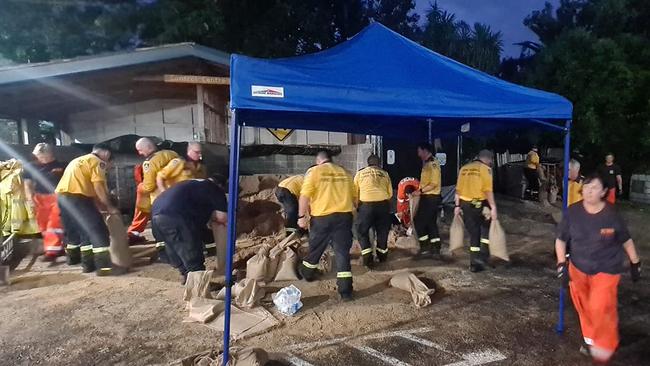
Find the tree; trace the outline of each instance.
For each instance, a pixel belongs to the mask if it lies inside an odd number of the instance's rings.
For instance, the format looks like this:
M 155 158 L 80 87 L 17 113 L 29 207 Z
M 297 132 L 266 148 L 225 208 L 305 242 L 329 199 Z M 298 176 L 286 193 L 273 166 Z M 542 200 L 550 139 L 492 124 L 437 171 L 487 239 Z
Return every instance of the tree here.
M 444 10 L 434 3 L 427 13 L 425 26 L 422 32 L 422 42 L 424 46 L 467 65 L 494 75 L 499 69 L 501 52 L 503 43 L 501 32 L 493 32 L 488 25 L 477 23 L 472 27 L 464 21 L 457 20 L 455 15 Z
M 366 9 L 367 17 L 375 21 L 379 22 L 397 32 L 411 39 L 417 39 L 420 29 L 418 25 L 419 18 L 419 14 L 415 13 L 415 0 L 367 0 Z
M 5 0 L 0 8 L 0 52 L 5 58 L 17 62 L 39 62 L 57 58 L 64 58 L 126 48 L 132 44 L 134 30 L 130 15 L 135 5 L 128 2 L 103 3 L 97 2 L 83 2 L 78 4 L 71 2 L 54 2 Z
M 650 43 L 648 28 L 650 8 L 645 1 L 633 0 L 592 0 L 588 1 L 563 1 L 555 16 L 548 10 L 544 20 L 545 27 L 540 26 L 539 17 L 530 17 L 526 19 L 538 19 L 529 25 L 537 30 L 546 29 L 544 47 L 535 57 L 531 69 L 527 71 L 527 81 L 529 85 L 561 94 L 574 103 L 574 128 L 571 141 L 586 157 L 588 167 L 600 162 L 606 152 L 611 151 L 617 155 L 627 177 L 633 172 L 650 168 L 646 158 L 650 152 Z M 574 14 L 569 22 L 567 14 Z

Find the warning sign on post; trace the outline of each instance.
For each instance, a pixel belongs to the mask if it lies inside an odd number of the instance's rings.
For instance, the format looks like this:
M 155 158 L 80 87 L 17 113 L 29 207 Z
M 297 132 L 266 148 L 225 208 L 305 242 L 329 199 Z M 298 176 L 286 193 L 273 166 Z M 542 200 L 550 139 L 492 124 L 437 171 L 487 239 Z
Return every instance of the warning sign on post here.
M 282 142 L 283 141 L 288 137 L 289 137 L 294 130 L 292 129 L 287 129 L 271 128 L 267 128 L 268 131 L 277 139 Z

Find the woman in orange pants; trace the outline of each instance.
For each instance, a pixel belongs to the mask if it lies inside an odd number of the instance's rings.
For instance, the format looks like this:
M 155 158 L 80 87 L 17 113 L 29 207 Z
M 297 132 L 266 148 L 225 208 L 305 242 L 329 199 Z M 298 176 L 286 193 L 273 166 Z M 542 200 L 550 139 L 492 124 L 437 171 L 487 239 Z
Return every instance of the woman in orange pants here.
M 568 283 L 572 299 L 579 317 L 584 340 L 583 353 L 589 354 L 595 363 L 606 364 L 611 358 L 619 344 L 617 302 L 617 290 L 623 269 L 624 257 L 626 253 L 630 262 L 630 272 L 632 280 L 636 282 L 640 277 L 640 261 L 627 228 L 621 217 L 613 206 L 605 201 L 607 191 L 601 177 L 593 176 L 584 181 L 582 189 L 583 202 L 570 206 L 558 229 L 558 235 L 555 243 L 558 263 L 557 268 L 558 277 L 564 284 Z M 566 244 L 570 240 L 570 264 L 566 259 Z
M 34 204 L 36 219 L 42 236 L 46 261 L 52 261 L 57 257 L 65 254 L 62 240 L 63 236 L 63 230 L 60 219 L 60 212 L 57 204 L 57 200 L 56 196 L 53 192 L 61 177 L 66 166 L 64 163 L 56 161 L 53 152 L 53 148 L 50 144 L 44 143 L 39 143 L 34 147 L 33 154 L 36 160 L 33 164 L 26 166 L 23 176 L 27 201 Z

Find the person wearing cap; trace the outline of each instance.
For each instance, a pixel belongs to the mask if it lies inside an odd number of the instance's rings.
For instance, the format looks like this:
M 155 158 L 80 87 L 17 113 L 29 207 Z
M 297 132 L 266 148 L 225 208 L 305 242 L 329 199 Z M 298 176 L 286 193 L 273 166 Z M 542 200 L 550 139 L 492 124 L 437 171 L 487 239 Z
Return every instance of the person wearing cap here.
M 65 255 L 63 244 L 63 230 L 60 218 L 60 212 L 54 191 L 61 178 L 67 165 L 56 160 L 52 145 L 45 143 L 37 143 L 32 153 L 36 161 L 26 166 L 23 175 L 27 203 L 33 203 L 35 210 L 36 220 L 42 235 L 45 261 L 53 261 L 59 256 Z
M 463 166 L 459 172 L 456 189 L 454 215 L 462 215 L 466 228 L 470 235 L 470 270 L 475 273 L 484 270 L 490 256 L 488 235 L 489 231 L 490 220 L 497 220 L 497 208 L 493 191 L 493 178 L 492 173 L 493 153 L 488 150 L 481 150 L 475 160 Z M 490 219 L 486 219 L 483 215 L 483 207 L 488 207 L 490 211 Z
M 440 259 L 441 243 L 437 221 L 441 203 L 441 169 L 439 163 L 433 154 L 433 147 L 428 143 L 421 143 L 417 149 L 418 156 L 422 161 L 422 166 L 419 189 L 412 194 L 421 197 L 413 221 L 414 227 L 419 240 L 420 248 L 418 258 L 429 258 Z
M 349 301 L 353 299 L 352 276 L 350 258 L 350 251 L 352 244 L 352 233 L 354 201 L 354 190 L 352 177 L 340 166 L 331 162 L 331 155 L 329 151 L 323 150 L 318 153 L 316 159 L 316 165 L 306 172 L 300 194 L 298 224 L 303 229 L 309 228 L 309 252 L 299 267 L 299 272 L 306 281 L 314 281 L 317 274 L 317 268 L 323 253 L 330 243 L 334 249 L 338 291 L 342 300 Z M 307 221 L 306 214 L 311 216 L 311 222 Z
M 112 156 L 112 151 L 107 144 L 100 143 L 94 146 L 91 153 L 74 159 L 67 165 L 55 190 L 61 214 L 61 219 L 64 229 L 64 234 L 68 264 L 72 265 L 81 263 L 83 272 L 87 273 L 95 271 L 99 276 L 112 275 L 112 264 L 109 251 L 110 242 L 108 229 L 97 205 L 105 207 L 110 214 L 120 214 L 119 210 L 111 203 L 108 192 L 106 174 L 107 168 Z
M 380 167 L 380 158 L 375 154 L 369 156 L 367 160 L 368 166 L 358 171 L 353 180 L 358 210 L 357 219 L 363 264 L 368 268 L 372 268 L 374 264 L 373 251 L 369 234 L 371 228 L 375 229 L 377 242 L 376 249 L 378 262 L 386 262 L 388 254 L 388 237 L 392 222 L 390 214 L 390 200 L 393 194 L 392 184 L 389 174 Z
M 297 231 L 302 235 L 305 230 L 298 228 L 298 200 L 304 179 L 303 175 L 293 175 L 281 181 L 275 191 L 275 194 L 278 201 L 283 207 L 285 218 L 285 234 L 288 236 Z
M 170 265 L 177 269 L 183 277 L 182 281 L 184 285 L 188 272 L 205 270 L 204 240 L 207 230 L 215 225 L 227 225 L 227 205 L 226 196 L 222 186 L 222 177 L 216 175 L 206 179 L 195 179 L 182 182 L 168 189 L 159 195 L 152 205 L 152 231 L 156 240 L 166 243 L 165 250 Z
M 539 200 L 540 180 L 539 175 L 540 159 L 537 146 L 533 146 L 528 154 L 527 153 L 526 165 L 524 169 L 524 174 L 528 183 L 526 190 L 527 196 L 532 200 Z

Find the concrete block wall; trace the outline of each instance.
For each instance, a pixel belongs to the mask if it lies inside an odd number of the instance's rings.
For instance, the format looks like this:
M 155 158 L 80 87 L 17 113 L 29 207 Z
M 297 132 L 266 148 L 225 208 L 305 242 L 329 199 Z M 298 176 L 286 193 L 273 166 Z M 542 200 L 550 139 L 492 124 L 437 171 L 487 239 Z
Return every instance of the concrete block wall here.
M 334 161 L 343 166 L 350 174 L 354 175 L 359 170 L 367 166 L 367 158 L 372 152 L 372 144 L 360 144 L 358 145 L 349 145 L 341 146 L 341 153 L 337 156 L 334 157 Z
M 240 171 L 242 175 L 263 174 L 279 174 L 286 175 L 303 174 L 308 168 L 314 164 L 315 160 L 314 156 L 308 155 L 288 155 L 274 154 L 274 155 L 254 157 L 242 158 L 240 162 Z M 333 158 L 334 162 L 343 166 L 349 173 L 353 175 L 360 169 L 367 165 L 366 161 L 372 150 L 372 144 L 362 144 L 358 145 L 347 145 L 341 146 L 341 153 Z
M 242 175 L 263 174 L 277 174 L 288 175 L 303 174 L 308 168 L 314 164 L 314 157 L 306 155 L 289 155 L 273 154 L 275 155 L 242 158 L 240 161 L 240 172 Z
M 650 175 L 636 174 L 631 176 L 630 183 L 630 200 L 634 202 L 650 204 Z

